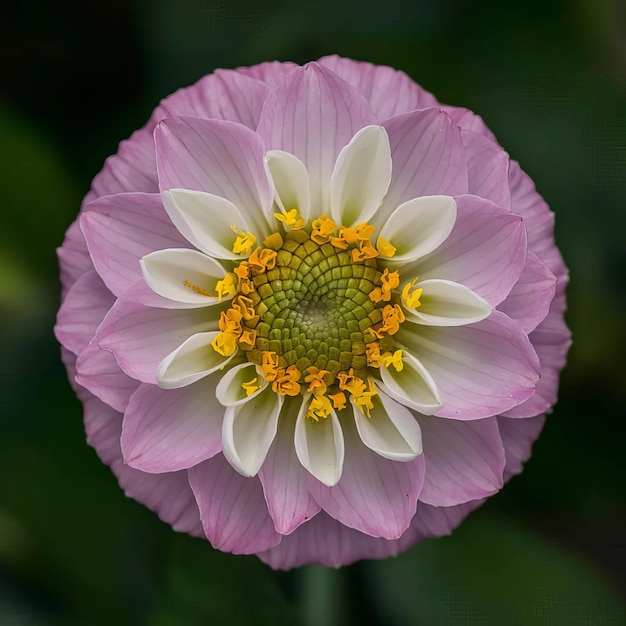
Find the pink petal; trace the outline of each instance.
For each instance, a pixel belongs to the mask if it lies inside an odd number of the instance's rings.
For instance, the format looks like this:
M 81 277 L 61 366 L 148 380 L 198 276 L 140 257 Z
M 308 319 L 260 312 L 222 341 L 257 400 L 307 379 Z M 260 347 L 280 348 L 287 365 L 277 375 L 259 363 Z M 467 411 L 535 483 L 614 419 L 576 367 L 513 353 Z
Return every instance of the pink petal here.
M 426 472 L 423 490 L 420 495 L 420 501 L 436 506 L 452 506 L 494 494 L 502 487 L 505 456 L 496 418 L 489 418 L 467 422 L 431 417 L 417 416 L 421 428 L 426 466 Z
M 455 195 L 468 192 L 467 165 L 460 131 L 447 114 L 436 108 L 429 108 L 397 116 L 384 122 L 383 126 L 388 132 L 393 163 L 392 178 L 387 196 L 375 219 L 378 224 L 382 223 L 395 208 L 404 202 L 420 196 L 431 195 Z
M 106 314 L 113 304 L 115 299 L 94 270 L 85 273 L 72 285 L 59 310 L 54 331 L 57 338 L 60 343 L 77 355 L 85 349 L 88 345 Z
M 338 154 L 360 128 L 377 121 L 364 98 L 354 89 L 329 70 L 315 63 L 310 63 L 303 67 L 292 70 L 281 85 L 269 96 L 263 110 L 257 131 L 264 140 L 267 149 L 278 149 L 292 153 L 302 161 L 307 169 L 311 186 L 311 203 L 321 214 L 327 211 L 330 179 Z
M 118 299 L 100 327 L 94 341 L 103 349 L 113 352 L 120 368 L 131 377 L 146 383 L 156 383 L 156 369 L 163 359 L 193 334 L 216 330 L 219 317 L 219 307 L 212 307 L 197 309 L 171 309 L 147 307 L 128 298 L 124 297 Z
M 545 415 L 541 415 L 535 417 L 524 419 L 510 419 L 499 416 L 497 419 L 500 433 L 504 447 L 506 459 L 506 464 L 504 470 L 504 476 L 506 482 L 511 476 L 521 473 L 523 464 L 530 458 L 532 445 L 539 435 L 543 427 L 545 420 Z
M 529 251 L 526 265 L 519 279 L 505 300 L 498 306 L 498 310 L 502 311 L 518 323 L 523 331 L 530 334 L 547 315 L 556 290 L 556 278 L 546 265 L 542 263 L 536 255 Z
M 267 225 L 263 226 L 263 211 L 268 212 L 272 205 L 273 193 L 263 160 L 266 149 L 257 134 L 241 125 L 229 122 L 188 117 L 180 117 L 160 122 L 155 131 L 160 191 L 176 188 L 207 192 L 228 199 L 262 232 L 267 229 Z
M 470 195 L 457 196 L 457 219 L 451 234 L 441 246 L 424 258 L 401 269 L 402 276 L 417 276 L 421 279 L 437 278 L 461 283 L 495 306 L 503 301 L 519 278 L 526 264 L 527 249 L 525 225 L 521 218 L 495 206 L 489 201 Z
M 122 412 L 126 409 L 131 396 L 137 388 L 139 383 L 122 372 L 115 358 L 110 352 L 100 349 L 96 343 L 92 342 L 80 355 L 76 363 L 77 373 L 75 377 L 76 382 L 105 403 L 117 411 Z
M 142 277 L 139 259 L 152 251 L 168 248 L 190 247 L 187 242 L 172 224 L 164 208 L 159 194 L 125 193 L 98 199 L 87 205 L 80 219 L 80 224 L 96 269 L 109 289 L 118 297 Z
M 257 478 L 244 478 L 231 467 L 222 455 L 218 455 L 189 470 L 189 481 L 197 501 L 205 534 L 213 546 L 220 550 L 237 554 L 249 554 L 266 550 L 278 544 L 281 540 L 281 535 L 274 530 L 274 524 L 268 512 L 260 482 Z
M 488 128 L 480 116 L 465 108 L 446 105 L 440 106 L 462 130 L 466 130 L 481 134 L 496 143 L 497 143 L 495 136 L 493 134 Z
M 125 462 L 136 469 L 151 473 L 171 472 L 191 467 L 219 453 L 222 449 L 221 434 L 224 409 L 215 399 L 215 387 L 218 377 L 210 376 L 202 381 L 181 389 L 165 390 L 146 384 L 141 385 L 133 395 L 125 411 L 121 439 L 121 447 Z
M 262 82 L 235 70 L 220 70 L 204 77 L 190 87 L 181 89 L 162 101 L 151 116 L 151 121 L 155 124 L 163 119 L 186 116 L 234 121 L 252 129 L 256 128 L 263 105 L 270 92 L 270 87 Z
M 263 82 L 272 88 L 276 87 L 282 83 L 286 75 L 296 67 L 298 67 L 295 63 L 289 62 L 284 62 L 275 61 L 271 62 L 265 62 L 249 67 L 240 67 L 236 68 L 237 72 Z
M 349 84 L 358 90 L 367 101 L 380 122 L 397 115 L 422 108 L 437 106 L 437 101 L 433 95 L 422 88 L 409 78 L 405 73 L 386 66 L 379 66 L 364 62 L 360 62 L 334 55 L 324 57 L 319 60 L 319 64 L 331 70 Z
M 286 402 L 279 423 L 278 433 L 259 474 L 269 512 L 272 517 L 276 531 L 281 534 L 287 535 L 293 532 L 296 528 L 316 515 L 320 510 L 320 506 L 316 503 L 307 490 L 306 481 L 307 472 L 300 463 L 296 455 L 294 445 L 294 425 L 293 416 L 288 414 L 289 408 L 297 413 L 297 407 L 291 407 L 292 402 Z
M 171 525 L 177 532 L 186 532 L 196 536 L 204 536 L 199 516 L 199 512 L 185 472 L 156 475 L 147 474 L 131 468 L 123 462 L 120 445 L 122 415 L 89 394 L 83 394 L 84 410 L 84 422 L 88 443 L 95 448 L 101 460 L 111 467 L 126 495 L 140 502 L 155 512 L 165 522 Z
M 57 253 L 60 267 L 61 281 L 63 289 L 62 294 L 63 299 L 70 288 L 82 274 L 93 269 L 93 265 L 82 233 L 78 225 L 78 221 L 74 221 L 67 230 L 62 246 L 57 249 Z
M 522 403 L 534 393 L 539 377 L 539 360 L 528 338 L 514 321 L 495 310 L 489 318 L 472 325 L 457 327 L 427 327 L 404 322 L 396 336 L 398 343 L 406 346 L 420 359 L 437 384 L 444 406 L 436 415 L 464 420 L 478 419 L 498 414 Z
M 410 532 L 414 534 L 414 541 L 432 537 L 438 537 L 450 534 L 463 520 L 466 516 L 485 502 L 485 500 L 481 499 L 450 507 L 433 507 L 420 502 L 418 505 L 418 511 L 412 523 Z
M 491 201 L 500 207 L 510 211 L 511 201 L 508 176 L 509 172 L 509 156 L 498 144 L 486 136 L 469 130 L 462 130 L 461 135 L 465 149 L 468 169 L 468 190 L 471 194 L 482 197 Z
M 312 477 L 308 477 L 308 488 L 313 497 L 328 514 L 345 525 L 375 537 L 382 537 L 386 539 L 397 539 L 406 531 L 416 510 L 418 496 L 422 488 L 424 477 L 424 459 L 422 454 L 413 461 L 402 463 L 385 459 L 364 446 L 358 437 L 354 423 L 344 423 L 345 443 L 346 447 L 343 473 L 339 483 L 333 487 L 327 487 Z

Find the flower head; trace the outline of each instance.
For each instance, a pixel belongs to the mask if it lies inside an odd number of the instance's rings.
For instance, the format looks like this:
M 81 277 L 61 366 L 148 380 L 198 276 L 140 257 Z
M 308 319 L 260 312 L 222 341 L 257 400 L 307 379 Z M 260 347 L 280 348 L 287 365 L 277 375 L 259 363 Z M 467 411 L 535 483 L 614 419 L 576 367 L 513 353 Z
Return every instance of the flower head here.
M 466 110 L 443 106 L 400 72 L 330 56 L 304 67 L 275 63 L 213 74 L 162 101 L 146 126 L 122 144 L 97 177 L 59 252 L 64 293 L 56 330 L 70 375 L 84 404 L 88 440 L 115 473 L 127 494 L 152 508 L 174 529 L 205 537 L 219 550 L 256 554 L 274 567 L 286 568 L 312 561 L 333 565 L 394 554 L 423 538 L 447 533 L 521 467 L 556 397 L 557 380 L 570 340 L 563 319 L 566 270 L 553 241 L 551 213 L 519 166 L 510 160 L 478 117 Z

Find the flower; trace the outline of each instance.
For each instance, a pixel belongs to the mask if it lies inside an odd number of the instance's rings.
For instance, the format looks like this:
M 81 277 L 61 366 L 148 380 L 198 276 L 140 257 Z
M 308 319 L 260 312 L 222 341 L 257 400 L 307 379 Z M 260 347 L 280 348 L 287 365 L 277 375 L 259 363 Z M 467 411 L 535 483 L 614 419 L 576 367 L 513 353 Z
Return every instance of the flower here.
M 128 495 L 148 506 L 176 530 L 207 538 L 218 550 L 255 554 L 276 569 L 312 562 L 338 566 L 359 559 L 395 555 L 423 538 L 445 534 L 518 472 L 556 399 L 558 379 L 570 341 L 563 318 L 567 272 L 553 239 L 553 215 L 516 162 L 512 162 L 479 117 L 467 110 L 443 105 L 399 71 L 335 57 L 302 66 L 277 62 L 215 73 L 163 100 L 144 127 L 122 143 L 97 177 L 59 252 L 64 296 L 55 329 L 71 381 L 83 405 L 87 438 Z

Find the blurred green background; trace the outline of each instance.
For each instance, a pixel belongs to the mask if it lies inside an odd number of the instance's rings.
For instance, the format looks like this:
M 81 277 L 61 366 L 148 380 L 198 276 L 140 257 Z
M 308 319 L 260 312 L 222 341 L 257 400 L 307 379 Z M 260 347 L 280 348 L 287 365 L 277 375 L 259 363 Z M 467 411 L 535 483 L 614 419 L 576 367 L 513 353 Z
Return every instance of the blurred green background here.
M 0 625 L 93 625 L 300 624 L 307 626 L 368 623 L 386 625 L 623 625 L 626 588 L 625 418 L 626 346 L 624 327 L 626 251 L 626 3 L 618 0 L 527 1 L 516 3 L 439 0 L 323 0 L 302 4 L 273 0 L 136 0 L 49 1 L 19 0 L 3 11 L 0 188 L 3 192 L 0 235 Z M 55 252 L 92 179 L 119 141 L 143 124 L 160 98 L 216 69 L 275 59 L 306 62 L 329 52 L 401 68 L 444 102 L 468 107 L 481 115 L 508 151 L 529 173 L 557 215 L 557 239 L 571 272 L 568 320 L 575 336 L 558 403 L 523 473 L 473 515 L 451 537 L 423 543 L 399 558 L 330 570 L 313 566 L 287 573 L 274 573 L 254 557 L 235 557 L 213 551 L 207 543 L 176 535 L 154 515 L 123 495 L 112 475 L 85 443 L 79 405 L 69 387 L 52 332 L 59 291 Z

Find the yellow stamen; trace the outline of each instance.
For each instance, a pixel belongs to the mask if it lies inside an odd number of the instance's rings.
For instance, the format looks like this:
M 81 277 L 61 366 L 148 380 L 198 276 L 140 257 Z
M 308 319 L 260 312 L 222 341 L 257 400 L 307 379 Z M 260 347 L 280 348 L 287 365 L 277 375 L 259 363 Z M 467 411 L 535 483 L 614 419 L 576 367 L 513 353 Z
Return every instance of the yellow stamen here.
M 251 381 L 245 382 L 241 384 L 242 388 L 246 391 L 246 396 L 248 397 L 254 394 L 260 387 L 258 383 L 258 377 L 255 376 Z
M 232 303 L 232 307 L 241 313 L 242 318 L 246 321 L 253 320 L 258 317 L 255 310 L 253 306 L 253 300 L 243 295 L 239 295 L 233 299 Z
M 387 352 L 382 355 L 384 362 L 385 367 L 389 368 L 392 364 L 398 373 L 403 370 L 402 350 L 398 349 L 392 354 L 391 352 Z
M 285 226 L 291 230 L 297 230 L 301 229 L 304 224 L 304 219 L 300 217 L 298 210 L 294 208 L 284 213 L 274 213 L 274 217 L 279 221 L 283 223 Z
M 187 287 L 196 293 L 206 296 L 211 297 L 216 297 L 216 295 L 211 293 L 196 285 L 189 282 L 189 281 L 185 280 L 184 282 L 183 280 L 183 285 Z
M 330 375 L 329 371 L 317 368 L 316 366 L 311 366 L 306 369 L 309 375 L 305 377 L 304 381 L 310 383 L 307 391 L 315 394 L 316 395 L 324 394 L 327 390 L 327 386 L 323 378 Z
M 239 343 L 241 347 L 245 350 L 253 350 L 256 342 L 257 331 L 253 329 L 244 329 L 239 339 Z
M 281 395 L 297 396 L 300 392 L 300 385 L 297 381 L 301 378 L 301 374 L 295 365 L 290 365 L 287 369 L 279 368 L 276 372 L 276 377 L 272 384 L 273 391 Z
M 232 250 L 235 254 L 239 254 L 242 256 L 248 256 L 252 250 L 256 242 L 256 238 L 254 234 L 250 232 L 244 232 L 240 230 L 235 226 L 231 226 L 232 230 L 236 233 L 236 238 L 233 244 Z
M 405 285 L 402 290 L 402 300 L 405 305 L 409 308 L 417 309 L 421 305 L 420 298 L 424 289 L 418 288 L 413 288 L 418 279 L 417 277 L 410 282 Z
M 346 405 L 347 398 L 343 392 L 338 392 L 338 393 L 327 396 L 332 401 L 334 409 L 340 410 L 344 409 Z
M 237 348 L 237 335 L 230 332 L 221 332 L 212 340 L 211 345 L 215 351 L 224 356 L 229 356 L 233 354 Z
M 381 257 L 390 258 L 394 256 L 396 252 L 396 248 L 389 242 L 380 236 L 377 241 L 376 247 Z
M 366 385 L 363 380 L 355 375 L 354 368 L 350 368 L 348 373 L 340 372 L 336 375 L 339 380 L 339 389 L 343 391 L 347 391 L 355 396 L 359 396 L 366 390 Z
M 262 360 L 261 369 L 263 374 L 268 382 L 273 382 L 276 378 L 278 372 L 279 356 L 275 352 L 265 351 L 262 354 Z
M 265 247 L 273 250 L 278 251 L 282 247 L 283 243 L 283 239 L 279 232 L 275 232 L 266 238 L 263 243 Z
M 363 222 L 354 228 L 358 240 L 363 241 L 369 240 L 375 229 L 375 227 L 367 222 Z
M 324 214 L 318 219 L 312 221 L 312 232 L 310 238 L 319 245 L 325 244 L 331 233 L 335 231 L 337 227 L 336 223 L 328 218 L 326 214 Z
M 366 351 L 367 365 L 372 367 L 379 368 L 383 365 L 383 360 L 382 356 L 380 352 L 380 346 L 378 342 L 371 342 L 366 345 Z
M 377 329 L 371 329 L 372 333 L 379 339 L 381 339 L 386 335 L 394 335 L 399 329 L 400 324 L 405 321 L 405 316 L 399 304 L 392 305 L 385 305 L 382 312 L 383 322 L 382 326 Z
M 374 408 L 372 400 L 372 396 L 377 395 L 377 392 L 374 386 L 371 377 L 368 380 L 368 391 L 364 391 L 357 395 L 353 395 L 354 401 L 358 408 L 369 418 L 371 418 L 370 410 Z
M 222 332 L 231 333 L 238 337 L 242 331 L 241 324 L 242 316 L 241 312 L 233 308 L 231 308 L 226 311 L 221 311 L 220 318 L 218 325 Z
M 386 267 L 381 277 L 382 286 L 378 287 L 375 287 L 369 295 L 370 300 L 374 302 L 387 301 L 391 301 L 391 291 L 399 285 L 399 276 L 397 271 L 390 273 Z
M 277 251 L 266 248 L 261 249 L 259 246 L 251 255 L 248 260 L 249 266 L 253 274 L 257 275 L 263 273 L 264 271 L 273 269 L 276 263 Z
M 368 239 L 365 241 L 360 241 L 359 248 L 352 248 L 352 260 L 355 262 L 361 262 L 365 260 L 377 257 L 379 253 L 371 244 Z
M 316 422 L 329 416 L 332 410 L 331 404 L 328 398 L 323 395 L 318 396 L 314 396 L 311 401 L 308 410 L 304 416 L 306 418 L 310 418 Z
M 237 291 L 236 284 L 236 279 L 234 275 L 229 272 L 223 279 L 217 282 L 216 287 L 217 292 L 220 303 L 224 297 L 231 297 L 235 295 Z
M 246 261 L 242 261 L 239 266 L 234 269 L 234 272 L 240 280 L 244 280 L 250 278 L 250 272 L 249 263 Z

